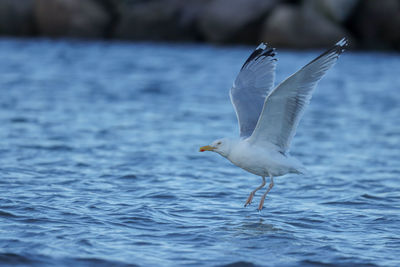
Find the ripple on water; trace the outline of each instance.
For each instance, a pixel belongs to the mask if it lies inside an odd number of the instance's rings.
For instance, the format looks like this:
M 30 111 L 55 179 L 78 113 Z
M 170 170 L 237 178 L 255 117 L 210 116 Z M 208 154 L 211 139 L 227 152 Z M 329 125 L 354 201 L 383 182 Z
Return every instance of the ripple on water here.
M 291 152 L 308 166 L 309 174 L 302 176 L 276 177 L 274 189 L 268 195 L 262 213 L 256 210 L 262 191 L 256 193 L 252 206 L 242 207 L 249 193 L 261 183 L 260 178 L 233 167 L 229 162 L 215 154 L 198 152 L 198 147 L 221 137 L 236 134 L 237 122 L 227 93 L 238 70 L 252 48 L 248 47 L 137 43 L 0 39 L 0 120 L 2 127 L 0 134 L 0 261 L 3 265 L 106 266 L 400 266 L 400 200 L 399 193 L 400 110 L 399 77 L 400 56 L 396 54 L 376 53 L 346 53 L 320 83 L 300 125 Z M 319 53 L 283 51 L 279 53 L 277 81 L 281 80 Z

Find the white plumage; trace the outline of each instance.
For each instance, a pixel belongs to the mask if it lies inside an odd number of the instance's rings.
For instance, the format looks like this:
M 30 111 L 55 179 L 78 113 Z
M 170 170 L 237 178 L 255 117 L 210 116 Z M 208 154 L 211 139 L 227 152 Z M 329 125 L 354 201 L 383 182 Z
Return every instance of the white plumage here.
M 329 68 L 333 66 L 337 59 L 347 45 L 347 41 L 344 37 L 331 48 L 313 60 L 273 89 L 276 63 L 274 48 L 268 48 L 265 43 L 260 44 L 245 62 L 230 91 L 230 97 L 238 118 L 240 133 L 240 139 L 225 138 L 214 141 L 211 145 L 202 147 L 200 151 L 211 151 L 216 152 L 225 157 L 234 164 L 251 173 L 261 176 L 263 180 L 262 184 L 250 193 L 245 205 L 250 204 L 256 191 L 262 188 L 265 184 L 265 177 L 269 176 L 271 180 L 269 187 L 262 197 L 258 209 L 262 209 L 265 197 L 273 186 L 273 177 L 284 175 L 288 173 L 304 173 L 304 168 L 298 160 L 292 157 L 288 153 L 292 139 L 305 108 L 309 103 L 313 92 L 317 84 Z

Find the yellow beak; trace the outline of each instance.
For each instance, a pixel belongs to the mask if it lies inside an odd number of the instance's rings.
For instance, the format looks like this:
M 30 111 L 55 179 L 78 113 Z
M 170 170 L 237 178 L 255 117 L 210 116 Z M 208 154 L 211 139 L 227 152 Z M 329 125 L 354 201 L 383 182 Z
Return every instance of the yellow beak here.
M 199 152 L 210 151 L 214 150 L 216 148 L 212 146 L 207 146 L 209 145 L 201 147 L 200 148 Z

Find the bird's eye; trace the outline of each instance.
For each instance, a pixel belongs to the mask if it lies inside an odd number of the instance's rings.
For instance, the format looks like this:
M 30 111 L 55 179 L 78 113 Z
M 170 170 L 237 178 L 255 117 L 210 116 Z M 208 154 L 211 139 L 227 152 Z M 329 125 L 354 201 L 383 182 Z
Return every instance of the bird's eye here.
M 221 145 L 221 142 L 218 142 L 217 145 Z

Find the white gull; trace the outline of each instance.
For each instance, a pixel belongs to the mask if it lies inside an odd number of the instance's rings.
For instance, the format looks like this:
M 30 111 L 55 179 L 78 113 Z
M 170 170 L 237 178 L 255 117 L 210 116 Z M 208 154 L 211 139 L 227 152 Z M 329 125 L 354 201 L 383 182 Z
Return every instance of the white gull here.
M 210 151 L 217 152 L 237 166 L 249 172 L 262 177 L 262 184 L 250 193 L 245 206 L 250 204 L 256 191 L 264 187 L 266 183 L 265 177 L 270 176 L 270 183 L 268 188 L 261 198 L 258 208 L 261 211 L 266 196 L 274 185 L 273 177 L 281 176 L 290 173 L 302 174 L 306 170 L 299 161 L 289 155 L 289 148 L 297 127 L 306 107 L 309 103 L 313 92 L 319 81 L 334 64 L 347 45 L 347 41 L 344 37 L 332 47 L 313 60 L 273 89 L 275 74 L 276 61 L 274 49 L 269 47 L 262 42 L 245 62 L 230 91 L 230 96 L 239 122 L 240 138 L 236 139 L 226 138 L 218 139 L 210 145 L 201 147 L 199 151 Z

